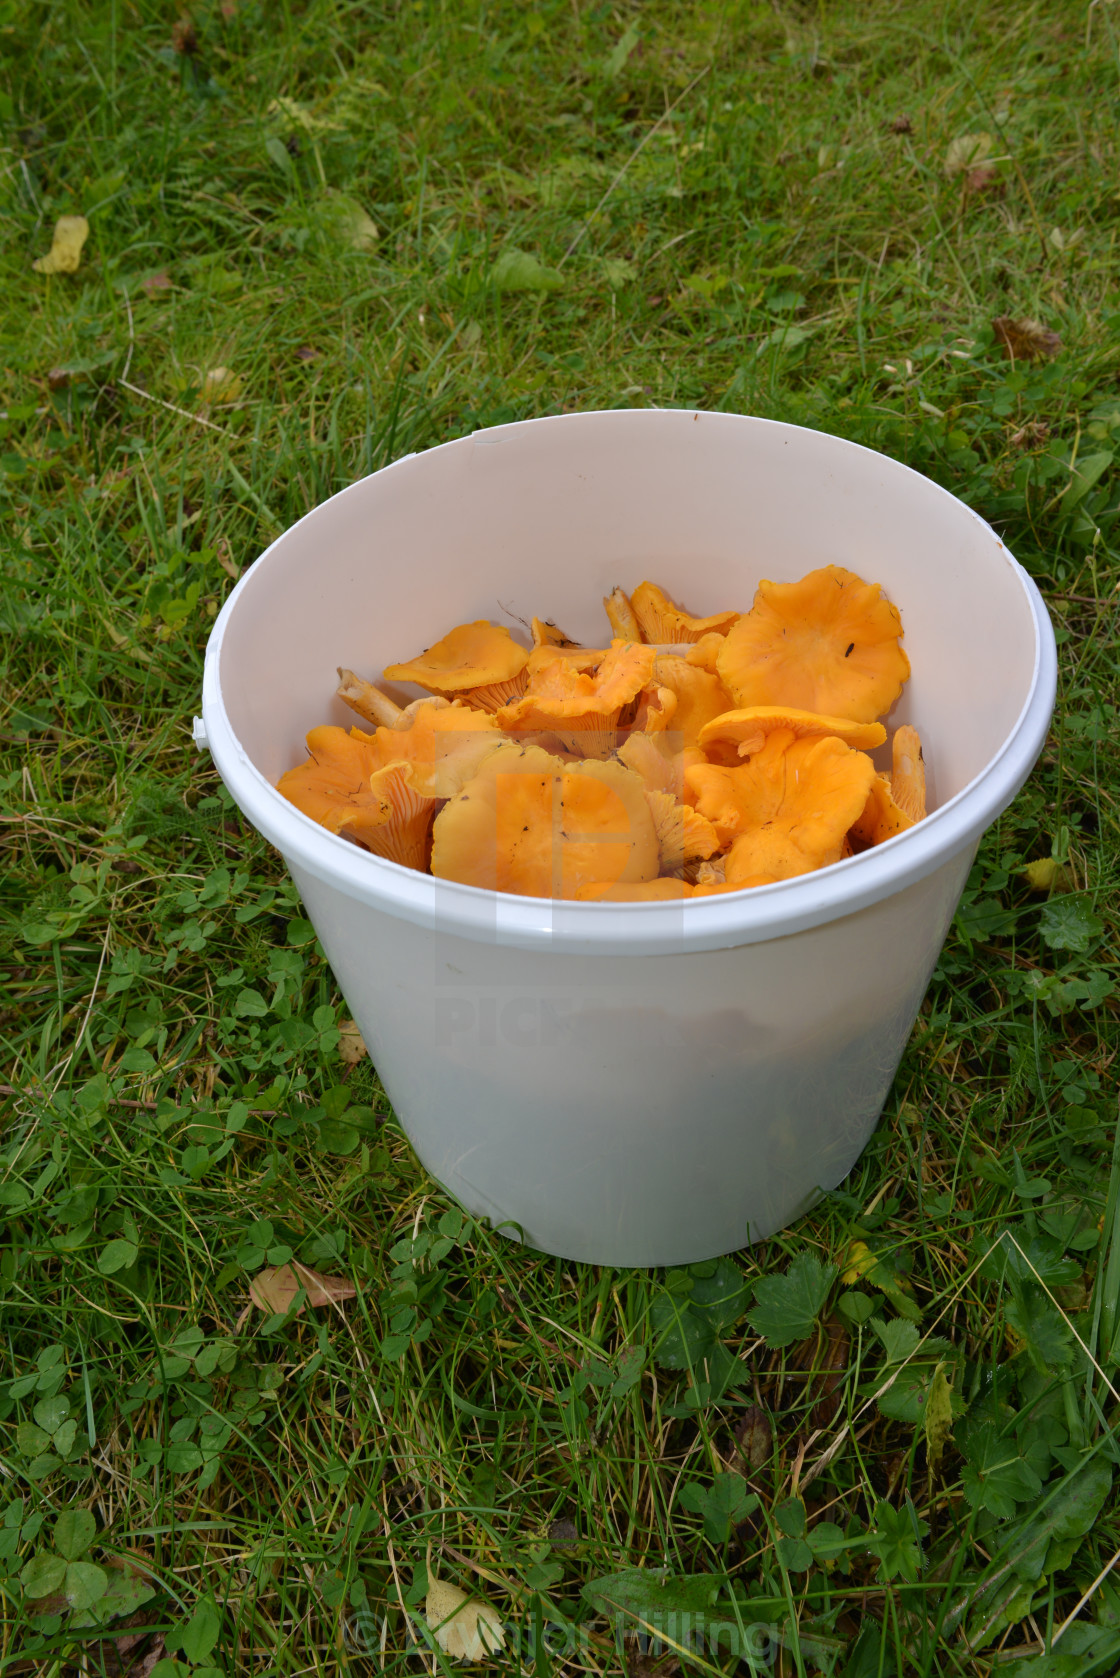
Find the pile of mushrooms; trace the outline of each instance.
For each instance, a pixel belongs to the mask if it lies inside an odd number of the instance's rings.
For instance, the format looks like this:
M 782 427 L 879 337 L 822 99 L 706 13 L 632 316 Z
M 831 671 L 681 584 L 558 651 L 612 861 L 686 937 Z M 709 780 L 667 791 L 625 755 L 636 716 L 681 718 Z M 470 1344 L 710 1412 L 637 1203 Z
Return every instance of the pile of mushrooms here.
M 428 694 L 401 709 L 379 687 L 341 668 L 338 694 L 373 730 L 321 725 L 307 735 L 308 761 L 282 775 L 278 789 L 307 816 L 384 859 L 465 884 L 531 896 L 633 902 L 704 896 L 781 881 L 818 869 L 904 832 L 927 813 L 921 740 L 908 724 L 893 732 L 891 771 L 878 771 L 869 753 L 887 742 L 882 721 L 910 675 L 900 616 L 878 586 L 831 564 L 787 585 L 763 580 L 750 611 L 693 617 L 650 581 L 603 600 L 612 635 L 609 647 L 584 648 L 549 622 L 533 619 L 531 648 L 486 619 L 458 626 L 416 658 L 386 667 L 385 680 L 420 686 Z

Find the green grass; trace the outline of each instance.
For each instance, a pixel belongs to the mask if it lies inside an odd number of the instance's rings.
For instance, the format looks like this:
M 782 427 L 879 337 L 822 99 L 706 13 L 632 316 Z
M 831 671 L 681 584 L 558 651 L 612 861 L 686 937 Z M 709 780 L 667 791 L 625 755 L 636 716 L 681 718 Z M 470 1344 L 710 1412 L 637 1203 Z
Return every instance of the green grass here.
M 1116 1467 L 1120 1190 L 1115 1128 L 1118 526 L 1117 39 L 1109 5 L 692 3 L 199 4 L 189 30 L 166 7 L 1 0 L 0 17 L 0 500 L 2 504 L 4 947 L 0 1427 L 0 1671 L 37 1674 L 451 1672 L 422 1624 L 427 1571 L 491 1597 L 508 1629 L 500 1671 L 650 1673 L 636 1636 L 651 1614 L 708 1602 L 761 1670 L 784 1675 L 1112 1674 L 1120 1663 L 1120 1581 L 1101 1575 L 1120 1546 Z M 398 455 L 491 423 L 564 409 L 675 404 L 759 413 L 835 431 L 912 463 L 992 519 L 1047 594 L 1062 643 L 1062 690 L 1053 735 L 1029 786 L 987 839 L 873 1143 L 843 1187 L 782 1236 L 693 1273 L 600 1272 L 521 1251 L 460 1215 L 418 1167 L 366 1059 L 348 1074 L 338 1054 L 342 1001 L 273 852 L 243 824 L 190 738 L 206 634 L 233 575 L 306 508 Z M 245 1308 L 251 1274 L 289 1256 L 356 1283 L 353 1301 L 288 1318 Z M 82 212 L 92 229 L 77 275 L 34 273 L 58 215 Z M 1011 363 L 991 326 L 999 316 L 1036 318 L 1062 338 L 1054 359 Z M 511 247 L 563 276 L 557 290 L 502 291 L 491 274 Z M 982 133 L 979 174 L 946 171 L 952 142 Z M 1023 866 L 1052 857 L 1062 871 L 1053 896 L 1031 891 Z M 377 244 L 355 247 L 355 205 L 377 224 Z M 671 1582 L 602 1580 L 640 1566 Z M 691 1665 L 730 1671 L 726 1644 Z

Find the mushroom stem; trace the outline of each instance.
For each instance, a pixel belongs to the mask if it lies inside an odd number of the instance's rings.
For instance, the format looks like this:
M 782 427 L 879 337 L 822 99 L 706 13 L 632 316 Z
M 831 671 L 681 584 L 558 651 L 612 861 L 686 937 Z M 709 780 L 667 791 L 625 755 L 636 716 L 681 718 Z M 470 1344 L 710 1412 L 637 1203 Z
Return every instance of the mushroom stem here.
M 339 686 L 336 691 L 339 698 L 361 717 L 377 726 L 393 727 L 401 715 L 401 709 L 379 689 L 349 669 L 338 667 Z
M 629 597 L 621 587 L 616 586 L 609 595 L 603 598 L 603 604 L 615 638 L 630 642 L 641 643 L 645 639 Z

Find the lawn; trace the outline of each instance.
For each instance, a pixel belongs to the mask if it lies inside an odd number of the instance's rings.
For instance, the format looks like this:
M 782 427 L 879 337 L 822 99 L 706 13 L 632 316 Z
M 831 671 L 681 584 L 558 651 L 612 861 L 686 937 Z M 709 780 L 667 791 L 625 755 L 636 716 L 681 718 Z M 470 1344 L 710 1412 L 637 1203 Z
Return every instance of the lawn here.
M 453 0 L 197 4 L 0 0 L 0 460 L 4 884 L 0 1187 L 0 1673 L 279 1676 L 459 1670 L 424 1615 L 433 1578 L 486 1599 L 505 1640 L 476 1669 L 666 1677 L 675 1671 L 1094 1678 L 1119 1670 L 1120 1166 L 1116 1136 L 1117 604 L 1120 600 L 1117 23 L 1113 5 L 762 0 Z M 527 1252 L 464 1215 L 416 1164 L 278 857 L 245 825 L 191 736 L 207 632 L 234 579 L 307 508 L 400 455 L 512 418 L 625 406 L 689 406 L 759 414 L 842 434 L 928 473 L 991 521 L 1048 598 L 1062 655 L 1055 728 L 1030 783 L 986 839 L 873 1142 L 845 1184 L 783 1234 L 713 1264 L 666 1272 L 596 1270 Z M 291 1310 L 253 1276 L 294 1261 L 347 1283 L 346 1297 Z M 90 225 L 76 272 L 36 270 L 61 215 Z

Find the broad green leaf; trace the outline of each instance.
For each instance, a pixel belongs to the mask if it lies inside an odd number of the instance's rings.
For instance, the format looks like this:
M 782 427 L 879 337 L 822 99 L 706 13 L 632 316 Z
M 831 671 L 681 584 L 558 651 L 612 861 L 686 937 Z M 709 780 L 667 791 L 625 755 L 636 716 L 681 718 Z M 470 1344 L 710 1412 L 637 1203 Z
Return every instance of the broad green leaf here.
M 626 1347 L 619 1353 L 616 1363 L 616 1377 L 611 1386 L 612 1397 L 621 1397 L 632 1390 L 640 1381 L 646 1358 L 645 1347 L 632 1345 Z
M 735 1473 L 720 1473 L 715 1476 L 710 1487 L 704 1487 L 700 1482 L 689 1482 L 681 1489 L 680 1500 L 683 1507 L 701 1516 L 706 1537 L 715 1545 L 725 1544 L 730 1537 L 732 1528 L 744 1520 L 758 1505 L 758 1498 L 750 1491 L 742 1475 Z
M 1114 457 L 1113 450 L 1102 450 L 1080 457 L 1076 460 L 1069 487 L 1062 499 L 1062 508 L 1068 512 L 1081 501 L 1091 488 L 1093 488 L 1112 464 Z
M 1031 1361 L 1040 1372 L 1047 1374 L 1066 1368 L 1071 1360 L 1074 1348 L 1071 1332 L 1061 1313 L 1050 1301 L 1042 1289 L 1032 1283 L 1018 1283 L 1007 1306 L 1006 1315 L 1008 1325 L 1021 1339 Z
M 108 1566 L 106 1570 L 108 1581 L 107 1589 L 99 1604 L 100 1618 L 105 1619 L 130 1614 L 157 1595 L 156 1587 L 145 1577 L 123 1566 Z
M 884 1345 L 888 1364 L 901 1363 L 913 1353 L 918 1345 L 920 1337 L 919 1330 L 912 1322 L 900 1318 L 887 1321 L 873 1316 L 870 1324 Z
M 1051 899 L 1042 908 L 1039 926 L 1040 933 L 1045 943 L 1052 948 L 1079 954 L 1086 954 L 1103 932 L 1103 923 L 1084 898 L 1070 895 Z
M 53 1434 L 70 1415 L 70 1402 L 62 1396 L 53 1396 L 42 1400 L 34 1407 L 33 1414 L 36 1424 L 48 1434 Z
M 1083 1655 L 1066 1654 L 1060 1651 L 1035 1655 L 999 1665 L 998 1670 L 999 1678 L 1083 1678 L 1089 1664 Z
M 639 41 L 640 34 L 637 22 L 631 22 L 627 27 L 607 58 L 605 66 L 605 75 L 608 80 L 613 80 L 620 74 Z
M 1066 1257 L 1060 1244 L 1047 1236 L 1029 1233 L 1021 1224 L 1007 1229 L 989 1243 L 980 1267 L 981 1274 L 993 1280 L 1002 1280 L 1005 1276 L 1043 1284 L 1052 1289 L 1075 1282 L 1081 1274 L 1081 1265 L 1075 1260 Z M 977 1249 L 978 1254 L 984 1250 L 982 1246 Z
M 838 1302 L 838 1310 L 852 1322 L 859 1324 L 866 1322 L 875 1312 L 875 1301 L 869 1296 L 857 1291 L 848 1291 L 840 1295 Z
M 673 1370 L 698 1369 L 704 1359 L 710 1356 L 718 1343 L 717 1333 L 705 1316 L 693 1310 L 687 1300 L 662 1292 L 654 1299 L 651 1309 L 651 1320 L 656 1337 L 655 1356 L 663 1367 Z
M 715 1601 L 721 1580 L 708 1574 L 667 1577 L 652 1569 L 628 1568 L 615 1574 L 591 1580 L 582 1587 L 581 1595 L 597 1612 L 611 1617 L 620 1612 L 653 1625 L 665 1627 L 671 1617 L 698 1613 Z
M 807 1540 L 816 1560 L 823 1562 L 835 1559 L 848 1548 L 849 1542 L 841 1528 L 835 1523 L 826 1520 L 817 1523 L 807 1535 Z
M 543 292 L 557 290 L 563 287 L 565 281 L 559 271 L 542 264 L 533 254 L 510 246 L 500 254 L 490 273 L 490 282 L 494 289 L 501 291 L 530 291 Z
M 36 1456 L 47 1450 L 51 1442 L 50 1435 L 32 1423 L 22 1422 L 16 1428 L 16 1442 L 19 1449 L 25 1456 Z
M 98 1258 L 98 1269 L 102 1275 L 111 1275 L 132 1265 L 136 1260 L 138 1249 L 133 1242 L 119 1238 L 107 1243 Z
M 1041 1491 L 1042 1483 L 1037 1473 L 1023 1458 L 1016 1441 L 1003 1435 L 994 1421 L 971 1427 L 959 1444 L 967 1459 L 961 1474 L 962 1489 L 969 1503 L 975 1508 L 988 1510 L 1000 1519 L 1009 1520 L 1014 1517 L 1016 1504 L 1036 1498 Z
M 868 1546 L 879 1559 L 881 1577 L 886 1580 L 899 1576 L 911 1583 L 916 1583 L 922 1566 L 921 1540 L 929 1533 L 928 1524 L 918 1518 L 910 1499 L 897 1509 L 883 1499 L 875 1508 L 875 1527 Z
M 804 1537 L 806 1528 L 806 1515 L 805 1504 L 801 1498 L 797 1497 L 788 1500 L 774 1509 L 773 1516 L 775 1523 L 783 1534 L 789 1537 L 800 1538 Z
M 343 193 L 330 190 L 315 208 L 314 215 L 320 230 L 328 239 L 346 248 L 361 251 L 371 251 L 379 240 L 379 230 L 358 200 Z
M 1049 1488 L 1041 1506 L 1020 1531 L 1017 1537 L 1008 1541 L 1004 1548 L 1012 1555 L 1012 1566 L 1020 1578 L 1033 1582 L 1061 1566 L 1067 1566 L 1079 1543 L 1092 1528 L 1111 1488 L 1113 1470 L 1101 1457 L 1092 1458 L 1054 1487 Z
M 268 1003 L 260 992 L 253 988 L 245 988 L 239 994 L 234 1005 L 233 1012 L 237 1017 L 248 1018 L 262 1018 L 268 1014 Z
M 785 1275 L 764 1278 L 755 1285 L 755 1308 L 746 1315 L 753 1330 L 764 1338 L 769 1346 L 779 1348 L 807 1338 L 824 1306 L 837 1271 L 834 1265 L 823 1265 L 814 1253 L 804 1253 L 794 1259 Z
M 221 1612 L 213 1598 L 206 1598 L 198 1602 L 191 1618 L 179 1633 L 178 1646 L 192 1663 L 199 1664 L 215 1648 L 221 1628 Z
M 318 1128 L 318 1145 L 323 1152 L 338 1156 L 346 1156 L 354 1152 L 359 1145 L 360 1137 L 358 1130 L 352 1125 L 340 1119 L 323 1118 Z
M 693 1280 L 689 1298 L 693 1307 L 702 1311 L 714 1328 L 721 1329 L 732 1326 L 743 1314 L 747 1301 L 747 1287 L 743 1276 L 737 1265 L 728 1257 L 689 1266 L 689 1273 Z
M 777 1540 L 775 1548 L 778 1560 L 787 1571 L 796 1572 L 806 1572 L 813 1566 L 814 1556 L 811 1546 L 800 1538 L 782 1537 Z
M 165 1455 L 165 1463 L 168 1471 L 173 1474 L 190 1473 L 202 1466 L 203 1456 L 199 1447 L 191 1442 L 184 1441 L 169 1443 Z
M 39 1552 L 30 1559 L 21 1570 L 20 1579 L 29 1598 L 37 1599 L 58 1593 L 66 1577 L 67 1563 L 59 1556 L 45 1552 Z
M 84 1508 L 63 1510 L 55 1524 L 53 1537 L 56 1550 L 68 1561 L 76 1561 L 87 1551 L 97 1532 L 96 1520 L 92 1512 Z
M 637 278 L 637 271 L 632 262 L 622 258 L 608 258 L 603 260 L 602 269 L 603 276 L 612 290 L 620 290 L 631 281 Z
M 79 1612 L 88 1609 L 105 1595 L 108 1588 L 108 1575 L 102 1567 L 89 1562 L 75 1561 L 67 1564 L 65 1572 L 64 1592 L 72 1608 Z

